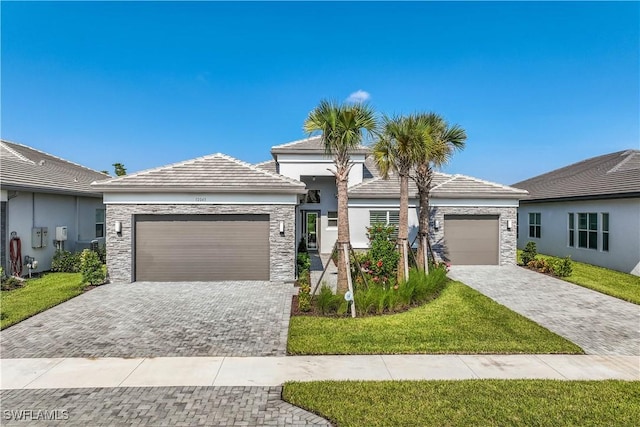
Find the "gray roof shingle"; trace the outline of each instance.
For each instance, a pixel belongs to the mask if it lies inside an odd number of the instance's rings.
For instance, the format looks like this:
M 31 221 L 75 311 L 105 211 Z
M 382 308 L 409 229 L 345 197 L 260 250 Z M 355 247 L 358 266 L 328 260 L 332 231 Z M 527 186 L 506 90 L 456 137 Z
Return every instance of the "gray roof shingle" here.
M 253 165 L 259 169 L 266 171 L 273 174 L 278 174 L 278 166 L 275 160 L 269 160 Z
M 583 199 L 609 197 L 620 197 L 636 195 L 640 195 L 640 150 L 625 150 L 587 159 L 514 184 L 512 186 L 527 190 L 530 195 L 524 201 L 579 198 Z
M 269 172 L 221 153 L 210 155 L 132 174 L 92 184 L 94 189 L 106 192 L 173 192 L 178 191 L 191 192 L 234 193 L 285 193 L 302 194 L 306 192 L 305 185 L 299 181 Z
M 4 189 L 33 191 L 66 194 L 79 194 L 98 197 L 101 195 L 90 185 L 93 181 L 106 179 L 110 176 L 21 144 L 2 140 L 0 144 L 0 184 Z
M 526 191 L 458 174 L 452 175 L 438 172 L 434 172 L 431 191 L 431 197 L 440 198 L 477 198 L 482 199 L 493 198 L 520 199 L 527 195 Z M 381 176 L 349 188 L 349 198 L 398 198 L 400 193 L 400 184 L 398 175 L 393 175 L 385 180 Z M 418 198 L 418 191 L 414 182 L 409 179 L 409 198 Z
M 273 146 L 271 150 L 272 155 L 281 154 L 325 154 L 325 149 L 320 137 L 322 136 L 319 135 L 279 145 Z M 361 146 L 353 150 L 352 153 L 357 154 L 368 154 L 371 150 L 365 146 Z

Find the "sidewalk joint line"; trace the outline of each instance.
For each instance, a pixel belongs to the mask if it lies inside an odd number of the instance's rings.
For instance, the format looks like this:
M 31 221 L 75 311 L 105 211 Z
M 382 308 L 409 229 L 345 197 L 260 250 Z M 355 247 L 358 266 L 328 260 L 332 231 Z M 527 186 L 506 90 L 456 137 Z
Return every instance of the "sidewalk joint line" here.
M 382 361 L 384 366 L 388 373 L 391 380 L 395 380 L 395 379 L 391 373 L 388 367 L 384 358 L 385 355 L 379 355 L 379 356 Z
M 142 359 L 130 373 L 119 383 L 117 387 L 121 387 L 124 382 L 132 375 L 145 360 L 147 360 L 147 358 L 142 358 Z
M 41 374 L 23 386 L 21 389 L 25 389 L 32 383 L 47 373 L 52 369 L 56 367 L 65 360 L 69 358 L 61 358 L 61 360 L 57 363 L 52 366 Z
M 214 386 L 215 383 L 223 365 L 226 360 L 227 356 L 224 356 L 223 358 L 222 356 L 222 360 L 215 375 L 213 380 L 211 384 L 211 386 Z
M 468 368 L 477 379 L 481 379 L 482 377 L 479 376 L 473 369 L 473 368 L 466 363 L 461 355 L 456 355 L 457 358 Z M 469 356 L 467 355 L 466 355 L 464 356 Z
M 535 355 L 533 355 L 536 359 L 556 372 L 562 377 L 567 380 L 570 379 L 563 374 L 563 373 L 556 369 L 552 366 L 539 357 L 541 355 L 537 354 Z M 551 355 L 554 356 L 556 355 Z

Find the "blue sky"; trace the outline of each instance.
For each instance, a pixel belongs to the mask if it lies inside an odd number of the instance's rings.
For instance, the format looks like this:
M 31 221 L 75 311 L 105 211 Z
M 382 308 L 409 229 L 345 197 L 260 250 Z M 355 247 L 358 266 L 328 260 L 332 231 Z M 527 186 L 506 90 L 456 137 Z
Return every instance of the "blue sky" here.
M 640 2 L 534 2 L 321 3 L 123 2 L 1 2 L 2 68 L 1 73 L 1 138 L 23 143 L 98 170 L 112 170 L 111 163 L 123 162 L 130 173 L 219 151 L 252 163 L 270 159 L 270 146 L 306 137 L 301 126 L 308 112 L 324 98 L 342 101 L 358 90 L 366 92 L 374 109 L 390 115 L 432 110 L 467 129 L 467 147 L 444 170 L 509 184 L 592 156 L 640 146 Z

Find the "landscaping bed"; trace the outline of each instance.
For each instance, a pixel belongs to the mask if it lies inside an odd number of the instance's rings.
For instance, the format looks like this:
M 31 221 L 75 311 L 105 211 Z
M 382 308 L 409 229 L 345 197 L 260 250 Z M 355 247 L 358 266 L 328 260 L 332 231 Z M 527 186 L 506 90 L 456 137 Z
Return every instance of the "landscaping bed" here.
M 436 300 L 404 312 L 390 315 L 350 318 L 295 316 L 290 319 L 288 345 L 289 354 L 457 354 L 463 353 L 490 354 L 533 354 L 560 353 L 583 354 L 582 350 L 576 345 L 486 297 L 460 282 L 448 282 Z
M 371 382 L 349 381 L 295 382 L 285 383 L 283 391 L 283 400 L 320 415 L 340 427 L 375 426 L 559 426 L 637 426 L 640 418 L 640 382 L 610 381 L 507 380 L 456 380 L 452 381 L 383 381 Z

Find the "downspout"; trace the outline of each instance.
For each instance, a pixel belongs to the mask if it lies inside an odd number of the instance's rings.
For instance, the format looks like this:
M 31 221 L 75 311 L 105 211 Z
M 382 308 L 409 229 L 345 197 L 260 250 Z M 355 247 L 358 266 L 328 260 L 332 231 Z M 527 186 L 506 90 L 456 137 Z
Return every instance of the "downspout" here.
M 75 196 L 76 205 L 75 210 L 75 221 L 76 241 L 77 242 L 74 242 L 74 248 L 76 243 L 81 240 L 80 239 L 79 218 L 79 196 Z
M 35 192 L 32 192 L 32 228 L 35 228 Z

